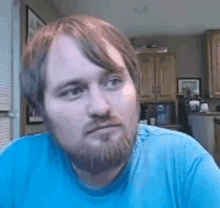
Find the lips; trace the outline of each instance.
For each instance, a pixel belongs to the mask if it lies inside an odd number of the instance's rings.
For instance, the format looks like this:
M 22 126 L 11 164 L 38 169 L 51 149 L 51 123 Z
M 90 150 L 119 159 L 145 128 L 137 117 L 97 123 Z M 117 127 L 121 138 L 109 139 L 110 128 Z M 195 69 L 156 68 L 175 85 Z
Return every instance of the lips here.
M 109 125 L 107 126 L 98 127 L 87 132 L 87 135 L 92 133 L 98 130 L 111 127 L 117 127 L 121 125 Z

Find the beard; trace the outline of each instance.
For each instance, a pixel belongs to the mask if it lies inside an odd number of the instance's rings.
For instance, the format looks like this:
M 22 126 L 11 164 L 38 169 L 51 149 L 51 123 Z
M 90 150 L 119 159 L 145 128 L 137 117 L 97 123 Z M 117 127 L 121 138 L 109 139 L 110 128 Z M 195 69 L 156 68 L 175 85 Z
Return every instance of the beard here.
M 105 140 L 103 146 L 99 148 L 95 148 L 90 145 L 83 144 L 73 152 L 68 152 L 68 149 L 67 152 L 69 156 L 70 156 L 73 163 L 78 169 L 87 171 L 91 174 L 94 175 L 98 175 L 102 173 L 117 167 L 128 161 L 129 158 L 132 152 L 136 136 L 136 134 L 131 138 L 129 138 L 127 133 L 124 133 L 122 137 L 118 139 L 118 141 L 117 142 L 113 142 L 109 133 L 105 133 L 100 135 L 101 138 Z
M 107 171 L 115 168 L 119 166 L 128 161 L 132 153 L 133 149 L 135 143 L 138 130 L 138 119 L 136 125 L 130 132 L 126 131 L 125 124 L 121 126 L 123 132 L 120 138 L 115 141 L 111 138 L 111 134 L 107 133 L 103 133 L 99 135 L 101 143 L 100 147 L 95 147 L 84 141 L 87 139 L 83 138 L 82 139 L 83 142 L 74 146 L 67 143 L 63 144 L 62 140 L 66 141 L 70 140 L 70 136 L 74 138 L 74 132 L 72 132 L 68 135 L 64 136 L 59 134 L 58 132 L 62 132 L 52 121 L 45 113 L 44 116 L 44 121 L 47 131 L 49 131 L 57 143 L 60 145 L 70 158 L 72 162 L 78 169 L 86 171 L 95 176 Z
M 78 169 L 86 171 L 95 176 L 97 176 L 102 173 L 117 167 L 128 161 L 133 149 L 134 144 L 136 140 L 137 131 L 130 137 L 125 131 L 122 135 L 117 141 L 112 141 L 111 135 L 108 133 L 100 134 L 102 141 L 103 145 L 98 148 L 85 143 L 83 143 L 76 147 L 71 147 L 64 145 L 60 143 L 57 135 L 54 131 L 50 130 L 50 132 L 55 140 L 64 150 L 70 158 L 72 162 Z

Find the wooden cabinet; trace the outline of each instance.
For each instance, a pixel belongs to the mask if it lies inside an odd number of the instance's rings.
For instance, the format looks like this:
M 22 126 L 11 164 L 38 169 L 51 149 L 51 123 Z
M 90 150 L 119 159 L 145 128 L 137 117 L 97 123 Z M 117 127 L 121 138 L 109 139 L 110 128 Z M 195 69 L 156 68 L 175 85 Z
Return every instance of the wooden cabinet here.
M 142 76 L 141 85 L 142 89 L 141 98 L 145 100 L 152 101 L 153 101 L 156 99 L 155 88 L 155 76 L 156 78 L 155 69 L 155 64 L 154 57 L 150 57 L 145 54 L 138 54 L 139 61 L 140 65 L 140 68 L 142 72 Z
M 155 54 L 143 53 L 139 53 L 138 56 L 139 61 L 141 70 L 142 72 L 142 78 L 141 82 L 142 88 L 142 92 L 141 96 L 142 98 L 142 102 L 152 102 L 171 101 L 175 101 L 176 99 L 176 82 L 175 59 L 175 54 L 173 53 L 165 53 L 161 54 L 157 53 Z
M 204 64 L 204 80 L 205 98 L 215 98 L 219 99 L 220 97 L 220 31 L 212 30 L 205 32 L 203 39 L 203 43 L 202 48 L 203 46 Z
M 175 59 L 174 55 L 167 55 L 169 56 L 163 55 L 165 56 L 156 57 L 156 87 L 157 91 L 156 92 L 157 100 L 162 101 L 172 101 L 176 100 L 176 78 L 175 63 Z
M 220 119 L 215 118 L 214 120 L 215 136 L 215 140 L 214 145 L 215 143 L 214 150 L 214 157 L 217 163 L 220 164 Z

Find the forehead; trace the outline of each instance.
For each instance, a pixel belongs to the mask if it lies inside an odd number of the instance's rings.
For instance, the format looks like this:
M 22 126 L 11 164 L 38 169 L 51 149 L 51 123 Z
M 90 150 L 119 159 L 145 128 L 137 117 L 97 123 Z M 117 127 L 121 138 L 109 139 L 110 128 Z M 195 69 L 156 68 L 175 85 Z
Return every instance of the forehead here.
M 57 35 L 51 45 L 49 54 L 53 55 L 54 56 L 58 56 L 60 61 L 60 59 L 66 59 L 72 57 L 79 57 L 83 55 L 79 49 L 80 46 L 77 43 L 73 38 L 67 35 Z M 122 57 L 119 51 L 109 42 L 105 39 L 106 38 L 101 37 L 100 41 L 102 44 L 104 49 L 107 53 L 110 58 L 119 66 L 125 67 L 124 66 L 124 62 Z
M 71 78 L 80 76 L 84 75 L 90 76 L 94 76 L 93 72 L 97 71 L 105 70 L 94 64 L 87 58 L 82 54 L 76 42 L 71 37 L 64 35 L 58 35 L 54 40 L 51 46 L 48 54 L 47 65 L 47 81 L 51 84 L 57 84 L 58 81 L 64 81 Z M 120 67 L 126 68 L 121 55 L 117 49 L 112 46 L 109 42 L 104 39 L 102 39 L 104 46 L 108 54 L 113 61 Z
M 48 69 L 50 72 L 51 70 L 51 68 L 56 69 L 63 66 L 63 68 L 64 70 L 64 66 L 65 66 L 71 63 L 71 60 L 74 60 L 75 62 L 74 64 L 75 66 L 79 63 L 75 61 L 77 60 L 77 58 L 82 58 L 82 55 L 79 49 L 74 41 L 70 37 L 62 35 L 63 36 L 59 35 L 61 36 L 56 36 L 50 48 L 47 61 Z M 83 61 L 86 62 L 86 60 Z

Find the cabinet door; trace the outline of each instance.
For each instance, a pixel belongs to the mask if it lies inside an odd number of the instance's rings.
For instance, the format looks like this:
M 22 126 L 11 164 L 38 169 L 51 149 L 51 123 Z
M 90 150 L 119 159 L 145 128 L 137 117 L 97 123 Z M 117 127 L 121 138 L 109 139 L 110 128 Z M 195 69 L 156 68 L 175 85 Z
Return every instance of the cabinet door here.
M 218 164 L 219 163 L 220 165 L 220 119 L 214 118 L 214 122 L 215 136 L 215 140 L 214 144 L 215 142 L 215 147 L 213 148 L 214 150 L 214 157 Z
M 154 58 L 149 56 L 149 54 L 143 53 L 142 54 L 138 54 L 139 64 L 140 64 L 140 68 L 142 72 L 141 86 L 142 86 L 141 100 L 144 101 L 155 101 L 155 75 L 154 62 Z
M 176 80 L 175 63 L 175 59 L 174 55 L 161 55 L 160 57 L 156 57 L 156 99 L 159 101 L 175 101 L 176 99 Z
M 217 34 L 213 36 L 211 46 L 211 66 L 209 69 L 209 74 L 211 79 L 210 80 L 210 98 L 220 98 L 220 34 Z

